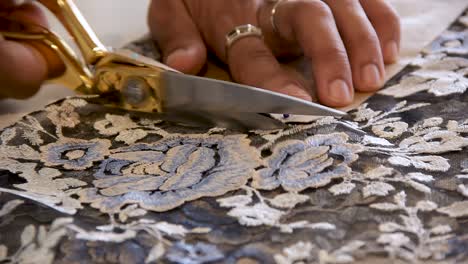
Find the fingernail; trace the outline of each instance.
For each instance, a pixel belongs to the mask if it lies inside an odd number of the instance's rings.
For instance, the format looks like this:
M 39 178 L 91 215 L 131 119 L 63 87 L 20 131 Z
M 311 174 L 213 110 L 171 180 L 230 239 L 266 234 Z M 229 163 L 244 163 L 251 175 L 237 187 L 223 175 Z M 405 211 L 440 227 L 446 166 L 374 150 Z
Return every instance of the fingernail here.
M 362 79 L 367 89 L 368 88 L 376 88 L 380 87 L 381 83 L 381 79 L 380 72 L 378 68 L 375 64 L 369 64 L 365 66 L 364 66 L 362 70 Z
M 393 61 L 397 59 L 399 55 L 398 46 L 396 42 L 394 41 L 390 41 L 385 45 L 384 52 L 385 56 L 389 59 Z
M 291 84 L 289 84 L 283 88 L 284 92 L 285 93 L 291 96 L 293 96 L 304 100 L 311 101 L 312 99 L 311 95 L 304 90 L 304 89 L 297 85 Z
M 330 99 L 338 103 L 347 102 L 348 102 L 352 100 L 349 87 L 346 82 L 340 79 L 333 81 L 329 86 L 329 95 Z

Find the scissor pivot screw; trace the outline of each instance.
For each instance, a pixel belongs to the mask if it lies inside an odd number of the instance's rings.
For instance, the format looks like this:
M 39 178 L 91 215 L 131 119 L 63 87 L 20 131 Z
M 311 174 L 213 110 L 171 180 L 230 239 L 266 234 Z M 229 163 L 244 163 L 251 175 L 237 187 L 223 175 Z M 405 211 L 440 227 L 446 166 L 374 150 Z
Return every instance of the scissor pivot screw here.
M 148 83 L 144 79 L 131 77 L 124 80 L 122 84 L 122 88 L 121 91 L 124 98 L 125 102 L 135 107 L 139 107 L 146 102 L 150 95 L 150 87 Z

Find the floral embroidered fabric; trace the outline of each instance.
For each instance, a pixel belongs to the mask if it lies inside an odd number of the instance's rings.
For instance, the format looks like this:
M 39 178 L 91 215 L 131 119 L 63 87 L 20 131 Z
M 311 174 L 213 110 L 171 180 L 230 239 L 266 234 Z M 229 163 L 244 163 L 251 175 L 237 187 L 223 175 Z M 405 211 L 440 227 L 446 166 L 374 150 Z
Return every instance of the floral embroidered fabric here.
M 468 14 L 459 19 L 416 60 L 388 83 L 386 88 L 343 119 L 326 118 L 310 121 L 295 117 L 276 117 L 290 126 L 280 131 L 252 131 L 245 133 L 216 128 L 206 129 L 189 128 L 156 119 L 149 115 L 126 112 L 95 105 L 82 98 L 71 98 L 52 104 L 42 111 L 30 114 L 0 133 L 0 263 L 236 263 L 241 260 L 262 263 L 374 263 L 381 261 L 460 263 L 468 262 L 468 155 L 468 92 Z M 147 43 L 137 43 L 132 46 L 147 54 L 154 52 Z

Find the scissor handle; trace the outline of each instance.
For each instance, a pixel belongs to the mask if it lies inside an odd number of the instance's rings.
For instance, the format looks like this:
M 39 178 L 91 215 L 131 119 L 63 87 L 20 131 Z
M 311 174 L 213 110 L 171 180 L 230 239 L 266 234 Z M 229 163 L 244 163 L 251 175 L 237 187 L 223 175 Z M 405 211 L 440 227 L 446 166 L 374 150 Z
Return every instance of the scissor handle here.
M 81 87 L 83 91 L 89 91 L 94 85 L 94 77 L 89 67 L 98 63 L 100 59 L 106 56 L 109 52 L 99 40 L 72 0 L 36 0 L 49 10 L 63 25 L 71 36 L 80 51 L 85 63 L 80 59 L 76 55 L 64 40 L 49 30 L 41 26 L 22 21 L 13 20 L 7 17 L 0 17 L 0 21 L 8 21 L 1 23 L 17 24 L 8 31 L 1 31 L 0 34 L 8 39 L 23 41 L 38 41 L 55 51 L 60 57 L 66 66 L 66 70 L 64 74 L 56 78 L 48 81 L 62 84 L 69 88 L 74 89 Z
M 36 0 L 39 2 L 55 15 L 67 30 L 68 32 L 73 38 L 81 52 L 87 64 L 92 65 L 96 63 L 101 58 L 105 56 L 108 51 L 98 38 L 80 11 L 76 6 L 72 0 Z
M 72 0 L 37 0 L 37 2 L 41 4 L 49 10 L 62 24 L 65 27 L 82 54 L 83 58 L 88 65 L 94 65 L 100 59 L 106 55 L 108 51 L 98 38 Z M 37 32 L 38 25 L 33 25 L 20 21 L 12 21 L 6 17 L 2 17 L 2 19 L 6 19 L 18 24 L 28 25 L 25 27 L 18 27 L 22 29 L 8 32 L 1 32 L 5 34 L 13 33 L 21 33 L 21 38 L 19 34 L 15 36 L 24 40 L 27 40 L 26 34 L 36 34 Z M 49 30 L 43 29 L 39 31 L 45 32 Z M 50 35 L 49 32 L 45 35 Z
M 55 80 L 80 93 L 98 95 L 101 103 L 125 109 L 148 112 L 163 112 L 164 89 L 162 81 L 162 74 L 166 71 L 176 71 L 163 64 L 129 51 L 121 50 L 108 50 L 103 46 L 89 26 L 72 0 L 36 0 L 46 7 L 61 21 L 80 49 L 86 64 L 82 63 L 62 39 L 47 29 L 36 25 L 13 27 L 23 29 L 10 32 L 0 32 L 5 38 L 26 41 L 40 41 L 58 53 L 67 67 L 67 74 L 63 75 Z M 23 22 L 15 21 L 15 23 L 26 24 Z
M 14 40 L 30 42 L 38 42 L 45 45 L 54 51 L 61 59 L 65 65 L 65 72 L 57 78 L 48 80 L 50 82 L 62 84 L 69 88 L 74 89 L 84 86 L 84 87 L 89 89 L 94 86 L 93 79 L 93 75 L 87 65 L 84 64 L 76 55 L 68 45 L 58 36 L 42 26 L 26 23 L 23 21 L 18 21 L 0 17 L 0 23 L 8 23 L 14 29 L 19 29 L 21 30 L 7 31 L 0 31 L 0 35 L 10 40 Z

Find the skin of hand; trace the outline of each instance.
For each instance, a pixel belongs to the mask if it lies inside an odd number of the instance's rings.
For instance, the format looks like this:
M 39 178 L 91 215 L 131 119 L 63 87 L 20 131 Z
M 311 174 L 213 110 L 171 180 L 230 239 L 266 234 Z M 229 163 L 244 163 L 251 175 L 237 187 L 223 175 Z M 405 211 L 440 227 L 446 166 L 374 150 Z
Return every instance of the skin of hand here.
M 162 50 L 164 62 L 171 67 L 188 74 L 197 74 L 205 64 L 208 52 L 212 52 L 220 59 L 226 63 L 234 80 L 241 83 L 284 93 L 311 101 L 310 90 L 299 77 L 282 68 L 277 58 L 293 58 L 303 55 L 310 60 L 317 89 L 317 94 L 321 103 L 334 107 L 341 107 L 352 103 L 355 90 L 366 92 L 378 90 L 383 84 L 385 72 L 384 64 L 397 61 L 400 45 L 400 21 L 394 9 L 384 0 L 288 0 L 277 6 L 275 18 L 276 32 L 270 22 L 271 12 L 274 4 L 266 0 L 152 0 L 149 11 L 148 21 L 153 37 Z M 225 36 L 238 25 L 250 24 L 260 27 L 264 34 L 264 39 L 256 37 L 246 37 L 235 42 L 226 53 Z
M 59 74 L 64 70 L 60 59 L 50 50 L 45 46 L 38 43 L 12 41 L 4 39 L 0 34 L 0 98 L 6 98 L 25 99 L 35 94 L 38 90 L 42 82 L 50 77 L 53 77 Z M 0 16 L 23 23 L 31 23 L 47 27 L 47 22 L 45 17 L 37 5 L 30 3 L 16 4 L 17 1 L 9 0 L 0 0 Z M 12 23 L 2 20 L 0 24 L 0 30 L 15 30 L 22 29 L 27 24 Z

